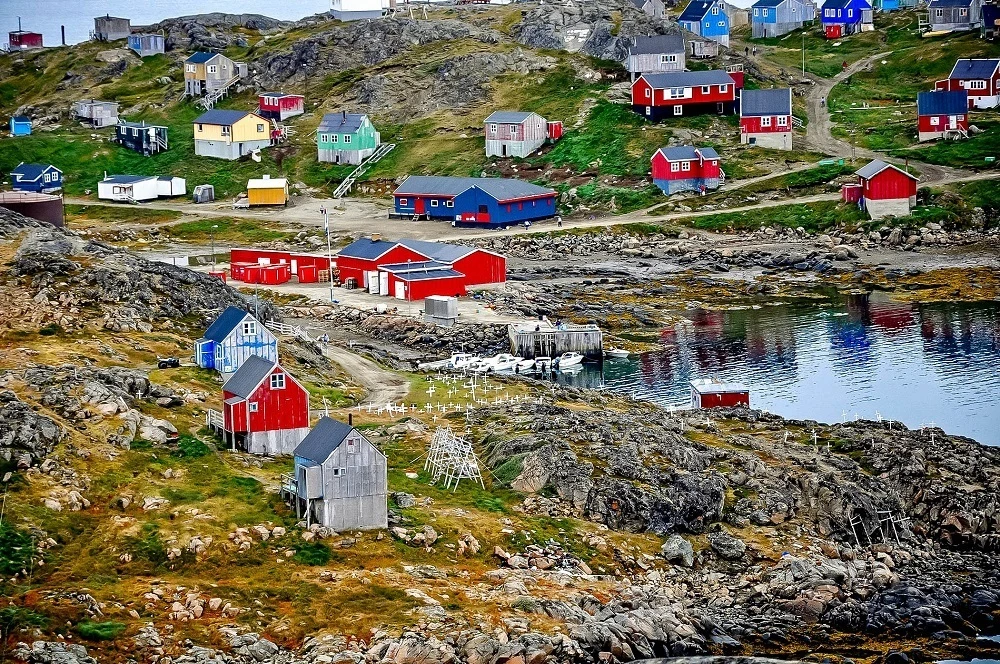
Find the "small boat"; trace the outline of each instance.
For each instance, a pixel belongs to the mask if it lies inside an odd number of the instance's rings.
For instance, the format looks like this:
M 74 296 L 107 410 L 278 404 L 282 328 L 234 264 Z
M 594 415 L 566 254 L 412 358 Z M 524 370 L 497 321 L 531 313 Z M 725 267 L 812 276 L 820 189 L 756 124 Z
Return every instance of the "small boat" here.
M 467 353 L 455 353 L 450 358 L 448 362 L 448 366 L 453 369 L 464 369 L 471 366 L 474 363 L 481 359 L 474 355 Z
M 552 368 L 552 358 L 547 356 L 539 356 L 535 358 L 534 363 L 535 368 L 541 371 L 545 371 Z
M 573 366 L 582 364 L 584 357 L 583 355 L 577 352 L 566 352 L 559 356 L 556 361 L 558 368 L 563 369 Z
M 465 367 L 466 370 L 475 373 L 485 373 L 494 370 L 494 363 L 491 359 L 485 358 L 481 358 Z
M 506 371 L 510 371 L 522 361 L 522 358 L 505 353 L 497 355 L 493 359 L 493 366 L 492 370 L 496 372 Z
M 605 351 L 606 356 L 612 359 L 627 359 L 629 356 L 629 352 L 626 350 L 613 347 Z
M 535 370 L 535 359 L 522 359 L 515 364 L 515 371 L 518 373 L 522 373 Z
M 581 362 L 580 364 L 574 364 L 564 367 L 560 364 L 558 367 L 558 372 L 566 374 L 574 374 L 583 371 L 584 366 Z

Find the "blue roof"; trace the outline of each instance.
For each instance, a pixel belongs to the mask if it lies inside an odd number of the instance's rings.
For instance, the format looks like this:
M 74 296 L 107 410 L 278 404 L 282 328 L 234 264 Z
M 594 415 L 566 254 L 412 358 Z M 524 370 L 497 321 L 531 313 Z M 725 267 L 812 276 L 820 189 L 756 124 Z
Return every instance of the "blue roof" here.
M 970 7 L 973 1 L 974 0 L 931 0 L 928 4 L 928 8 L 960 7 Z
M 665 147 L 658 150 L 668 161 L 678 161 L 699 159 L 698 151 L 703 159 L 719 159 L 718 153 L 712 147 L 704 147 L 696 148 L 692 146 L 676 146 L 674 147 Z
M 410 174 L 394 192 L 394 196 L 425 195 L 455 197 L 473 187 L 477 188 L 499 202 L 513 201 L 536 197 L 555 196 L 554 190 L 519 180 L 506 178 L 485 177 L 415 176 Z
M 990 79 L 1000 64 L 1000 59 L 996 58 L 988 58 L 984 59 L 958 59 L 949 76 L 950 79 Z
M 25 116 L 12 116 L 12 122 L 21 123 L 26 123 L 30 124 L 31 121 L 29 117 Z
M 219 54 L 215 53 L 205 52 L 196 52 L 189 57 L 186 61 L 187 63 L 196 64 L 202 64 L 207 62 Z
M 964 114 L 968 112 L 968 94 L 966 90 L 953 91 L 918 92 L 917 103 L 918 115 L 941 115 Z
M 699 21 L 704 18 L 708 12 L 715 4 L 715 0 L 692 0 L 677 19 L 680 21 Z
M 380 240 L 374 240 L 367 238 L 363 238 L 355 241 L 339 250 L 337 255 L 347 257 L 370 260 L 376 259 L 384 254 L 397 245 L 399 243 Z
M 759 8 L 767 7 L 769 8 L 776 7 L 784 3 L 787 0 L 758 0 L 751 6 L 754 8 Z
M 475 251 L 472 247 L 429 241 L 409 239 L 400 239 L 400 244 L 426 256 L 434 260 L 447 263 L 451 263 Z
M 379 269 L 389 272 L 399 272 L 415 270 L 449 269 L 449 264 L 431 260 L 429 261 L 412 261 L 405 263 L 388 264 L 379 266 Z
M 243 118 L 252 114 L 246 111 L 219 109 L 213 109 L 203 114 L 193 121 L 197 124 L 228 125 L 234 124 Z
M 691 71 L 644 74 L 640 77 L 655 89 L 677 87 L 685 87 L 707 85 L 735 85 L 734 79 L 726 72 L 721 70 L 710 70 L 706 71 Z
M 11 171 L 11 175 L 20 175 L 23 181 L 35 181 L 42 177 L 44 173 L 50 170 L 54 170 L 62 173 L 60 170 L 52 165 L 40 164 L 29 164 L 22 162 Z
M 219 316 L 205 332 L 203 339 L 221 342 L 239 325 L 249 313 L 234 306 L 230 306 Z
M 437 269 L 418 272 L 403 272 L 394 274 L 395 277 L 403 281 L 416 281 L 429 280 L 443 278 L 448 278 L 463 277 L 463 274 L 453 269 Z
M 366 114 L 339 112 L 341 113 L 332 113 L 324 115 L 316 132 L 356 133 L 364 123 L 367 118 Z

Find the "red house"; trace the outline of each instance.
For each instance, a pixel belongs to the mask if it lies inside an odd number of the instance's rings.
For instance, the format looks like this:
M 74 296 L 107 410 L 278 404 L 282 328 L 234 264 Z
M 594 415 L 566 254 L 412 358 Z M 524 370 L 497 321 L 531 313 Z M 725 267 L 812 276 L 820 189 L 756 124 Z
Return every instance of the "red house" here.
M 651 172 L 654 183 L 667 195 L 683 191 L 703 192 L 719 187 L 722 175 L 719 156 L 713 148 L 707 147 L 695 148 L 691 146 L 662 147 L 651 157 Z
M 239 447 L 250 453 L 270 456 L 291 454 L 309 431 L 309 392 L 277 363 L 252 354 L 223 386 L 223 437 L 235 447 Z
M 736 106 L 738 83 L 729 73 L 719 70 L 704 71 L 683 71 L 641 75 L 631 86 L 631 97 L 632 109 L 637 113 L 653 121 L 669 118 L 711 112 L 722 114 L 735 111 Z
M 743 91 L 740 102 L 740 127 L 742 143 L 783 150 L 791 150 L 793 125 L 792 110 L 792 92 L 790 88 L 784 89 L 760 89 Z
M 968 112 L 968 95 L 965 89 L 952 91 L 918 92 L 917 103 L 918 125 L 918 141 L 924 141 L 945 138 L 967 138 L 969 125 Z
M 230 268 L 232 279 L 239 281 L 248 281 L 246 270 L 247 266 L 274 265 L 289 265 L 289 278 L 295 276 L 299 283 L 315 283 L 320 281 L 320 273 L 330 269 L 330 260 L 326 255 L 285 251 L 245 248 L 231 249 L 230 261 Z M 250 276 L 255 276 L 260 272 L 252 270 Z M 329 275 L 324 280 L 329 280 Z
M 705 379 L 697 379 L 690 382 L 691 390 L 691 406 L 696 409 L 717 407 L 750 406 L 750 396 L 749 389 L 742 384 L 734 383 L 727 383 L 718 379 L 707 378 Z
M 271 92 L 259 94 L 259 114 L 268 119 L 283 121 L 287 119 L 304 113 L 304 96 L 300 95 Z
M 376 292 L 380 291 L 377 280 L 379 279 L 378 269 L 379 265 L 402 264 L 408 261 L 415 262 L 427 261 L 430 257 L 395 242 L 381 240 L 377 234 L 369 238 L 362 238 L 342 248 L 337 254 L 336 264 L 341 284 L 348 284 L 352 279 L 354 286 L 371 290 L 372 286 L 371 281 L 376 281 Z
M 947 79 L 936 82 L 935 89 L 939 91 L 967 91 L 969 108 L 995 108 L 1000 106 L 1000 58 L 984 58 L 982 59 L 958 59 Z
M 442 263 L 463 275 L 463 282 L 466 286 L 497 283 L 504 283 L 506 279 L 506 258 L 497 253 L 476 247 L 418 240 L 402 239 L 399 244 L 425 255 L 429 259 Z
M 387 274 L 387 292 L 382 293 L 403 300 L 411 301 L 422 300 L 430 295 L 461 296 L 466 294 L 464 275 L 448 266 L 448 264 L 435 261 L 424 261 L 390 265 L 380 265 L 378 275 Z
M 9 32 L 9 47 L 11 51 L 18 50 L 38 49 L 43 48 L 43 37 L 41 33 L 18 30 Z
M 861 186 L 861 203 L 873 219 L 888 216 L 906 216 L 916 203 L 917 177 L 893 165 L 880 160 L 874 160 L 856 172 Z

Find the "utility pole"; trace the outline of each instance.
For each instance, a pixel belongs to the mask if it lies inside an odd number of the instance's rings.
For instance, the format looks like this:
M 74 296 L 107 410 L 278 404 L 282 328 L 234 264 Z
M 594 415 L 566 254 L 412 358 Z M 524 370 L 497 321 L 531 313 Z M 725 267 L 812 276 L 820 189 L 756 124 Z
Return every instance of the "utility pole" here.
M 802 74 L 804 77 L 806 72 L 805 67 L 805 33 L 803 30 L 802 37 Z
M 218 225 L 212 225 L 211 230 L 212 257 L 213 272 L 216 271 L 216 262 L 215 237 L 215 232 L 218 228 Z
M 324 205 L 320 210 L 324 217 L 324 227 L 326 234 L 328 249 L 328 272 L 330 292 L 330 298 L 331 304 L 334 300 L 333 264 L 332 257 L 332 249 L 329 222 L 329 214 L 327 209 Z

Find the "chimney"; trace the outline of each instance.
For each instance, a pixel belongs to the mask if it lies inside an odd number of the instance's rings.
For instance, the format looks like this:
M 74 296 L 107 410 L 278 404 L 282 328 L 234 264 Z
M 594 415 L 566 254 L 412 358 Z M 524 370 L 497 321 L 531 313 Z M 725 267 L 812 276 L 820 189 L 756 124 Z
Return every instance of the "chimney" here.
M 371 236 L 371 240 L 372 242 L 376 242 L 381 240 L 381 234 L 379 233 L 372 233 Z
M 348 415 L 348 424 L 349 426 L 353 426 L 353 415 L 354 414 L 350 413 Z

